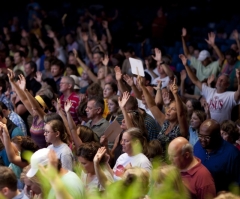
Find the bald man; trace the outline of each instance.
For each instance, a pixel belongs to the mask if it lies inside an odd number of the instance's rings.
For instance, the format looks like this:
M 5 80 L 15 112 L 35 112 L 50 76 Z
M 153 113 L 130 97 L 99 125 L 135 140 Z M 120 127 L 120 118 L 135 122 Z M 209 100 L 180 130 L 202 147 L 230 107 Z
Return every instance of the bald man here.
M 193 149 L 192 145 L 188 142 L 188 140 L 183 137 L 178 137 L 173 140 L 170 143 L 168 148 L 168 152 L 169 158 L 173 165 L 174 165 L 180 170 L 182 179 L 185 185 L 189 191 L 191 195 L 191 198 L 197 199 L 201 199 L 212 198 L 216 196 L 216 191 L 214 181 L 210 173 L 206 168 L 206 167 L 202 165 L 201 160 L 193 156 Z
M 222 139 L 220 132 L 220 126 L 218 122 L 212 119 L 206 119 L 200 127 L 199 133 L 198 135 L 199 139 L 194 146 L 194 155 L 200 159 L 201 159 L 203 165 L 209 170 L 212 175 L 214 179 L 217 192 L 220 191 L 228 191 L 230 187 L 229 186 L 234 183 L 235 184 L 240 185 L 240 153 L 238 149 L 233 145 L 226 141 Z

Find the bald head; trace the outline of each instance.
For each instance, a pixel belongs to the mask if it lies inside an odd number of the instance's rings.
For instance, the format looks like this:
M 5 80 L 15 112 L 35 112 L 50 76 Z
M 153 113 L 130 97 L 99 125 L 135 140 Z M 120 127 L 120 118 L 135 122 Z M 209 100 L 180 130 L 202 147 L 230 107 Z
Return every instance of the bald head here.
M 174 165 L 181 170 L 187 169 L 193 160 L 193 148 L 186 138 L 182 137 L 178 137 L 171 141 L 168 147 L 168 152 L 169 158 L 173 165 Z
M 211 136 L 216 135 L 220 135 L 220 125 L 216 120 L 210 119 L 205 120 L 201 125 L 200 128 L 200 134 L 202 130 L 203 131 L 204 131 L 208 133 L 210 137 Z

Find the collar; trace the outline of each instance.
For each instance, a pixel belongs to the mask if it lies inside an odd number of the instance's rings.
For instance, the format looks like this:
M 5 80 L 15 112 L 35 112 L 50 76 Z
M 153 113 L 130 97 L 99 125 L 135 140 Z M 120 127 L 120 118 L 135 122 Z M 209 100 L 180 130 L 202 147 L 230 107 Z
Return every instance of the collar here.
M 97 123 L 92 126 L 91 123 L 92 125 L 92 120 L 89 121 L 88 123 L 89 123 L 91 127 L 96 126 L 98 126 L 104 123 L 106 120 L 105 118 L 101 118 Z
M 181 174 L 186 175 L 187 174 L 191 176 L 192 176 L 200 169 L 198 168 L 201 164 L 201 160 L 199 158 L 195 157 L 193 157 L 197 159 L 198 163 L 193 167 L 186 171 L 181 171 Z

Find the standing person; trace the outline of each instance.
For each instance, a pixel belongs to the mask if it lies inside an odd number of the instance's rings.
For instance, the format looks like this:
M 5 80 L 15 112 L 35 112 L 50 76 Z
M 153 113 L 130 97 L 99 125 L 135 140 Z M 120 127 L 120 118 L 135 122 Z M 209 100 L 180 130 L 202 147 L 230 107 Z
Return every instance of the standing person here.
M 180 170 L 182 179 L 185 185 L 189 191 L 191 195 L 191 198 L 203 199 L 207 198 L 211 198 L 216 196 L 216 191 L 214 181 L 210 173 L 204 165 L 202 164 L 200 159 L 195 157 L 193 154 L 193 149 L 192 145 L 188 142 L 188 140 L 182 137 L 178 137 L 173 140 L 170 143 L 168 147 L 168 152 L 169 158 L 173 165 L 177 167 Z
M 194 147 L 194 155 L 199 158 L 204 166 L 209 170 L 212 175 L 215 182 L 216 190 L 217 192 L 222 191 L 227 191 L 230 189 L 230 185 L 235 184 L 240 185 L 240 154 L 238 149 L 233 145 L 226 141 L 222 139 L 220 132 L 220 125 L 215 120 L 211 119 L 207 119 L 201 124 L 199 134 L 198 133 L 199 139 Z
M 78 106 L 80 102 L 79 96 L 75 93 L 74 89 L 75 83 L 73 78 L 68 76 L 63 76 L 60 81 L 60 90 L 59 90 L 62 94 L 60 98 L 60 101 L 62 109 L 64 110 L 64 105 L 67 100 L 69 100 L 72 102 L 72 106 L 70 110 L 71 115 L 73 119 L 76 124 L 80 124 L 80 122 L 78 118 L 77 111 Z

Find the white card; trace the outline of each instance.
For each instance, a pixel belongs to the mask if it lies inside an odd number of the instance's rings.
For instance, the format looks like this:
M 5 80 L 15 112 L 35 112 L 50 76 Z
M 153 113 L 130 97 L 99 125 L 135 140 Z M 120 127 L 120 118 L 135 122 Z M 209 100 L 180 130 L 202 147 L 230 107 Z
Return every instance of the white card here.
M 143 64 L 141 60 L 132 58 L 129 58 L 129 61 L 131 66 L 131 70 L 133 74 L 143 76 L 141 77 L 145 77 Z

